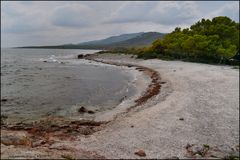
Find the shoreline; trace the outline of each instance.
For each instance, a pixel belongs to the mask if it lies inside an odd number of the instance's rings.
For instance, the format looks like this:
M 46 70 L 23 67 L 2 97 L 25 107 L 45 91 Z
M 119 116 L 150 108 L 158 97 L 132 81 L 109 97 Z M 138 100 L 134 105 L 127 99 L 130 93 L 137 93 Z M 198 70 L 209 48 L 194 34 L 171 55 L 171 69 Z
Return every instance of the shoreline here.
M 82 56 L 80 56 L 84 59 L 96 62 L 101 63 L 112 65 L 119 67 L 125 67 L 132 68 L 137 71 L 142 73 L 144 77 L 145 76 L 148 77 L 150 81 L 149 83 L 139 82 L 141 86 L 142 85 L 146 85 L 148 86 L 144 88 L 139 86 L 136 86 L 136 88 L 142 88 L 139 90 L 144 90 L 142 91 L 137 91 L 136 95 L 131 98 L 124 101 L 123 102 L 128 104 L 125 104 L 125 107 L 120 105 L 116 106 L 113 110 L 106 111 L 106 116 L 105 114 L 96 119 L 98 120 L 96 121 L 104 119 L 106 121 L 111 121 L 115 119 L 116 119 L 118 114 L 122 114 L 130 112 L 133 108 L 143 105 L 149 100 L 160 93 L 161 85 L 161 79 L 160 74 L 156 71 L 150 68 L 139 65 L 133 63 L 115 62 L 108 59 L 99 59 L 99 55 L 101 58 L 101 54 L 96 53 L 98 54 L 90 54 Z M 134 99 L 134 103 L 131 102 L 132 99 Z M 140 96 L 139 93 L 139 92 L 140 92 Z
M 131 111 L 132 109 L 147 103 L 147 101 L 157 95 L 160 91 L 161 86 L 160 81 L 161 79 L 159 73 L 153 70 L 153 69 L 134 64 L 126 63 L 113 62 L 108 60 L 98 60 L 93 57 L 97 54 L 93 54 L 90 56 L 84 57 L 84 59 L 95 62 L 100 63 L 112 65 L 118 67 L 122 67 L 133 68 L 134 72 L 138 72 L 137 78 L 134 82 L 142 85 L 147 85 L 144 87 L 136 86 L 137 92 L 133 96 L 128 98 L 112 109 L 99 114 L 95 113 L 96 115 L 95 120 L 69 120 L 63 117 L 59 116 L 49 116 L 41 119 L 41 120 L 26 124 L 21 122 L 16 124 L 5 125 L 2 120 L 1 126 L 1 130 L 3 134 L 1 137 L 1 145 L 8 146 L 25 146 L 33 148 L 38 147 L 47 147 L 51 146 L 55 141 L 50 139 L 63 139 L 67 140 L 76 139 L 73 137 L 78 136 L 73 132 L 78 132 L 79 135 L 91 135 L 94 133 L 104 129 L 109 122 L 113 123 L 116 118 L 120 115 L 121 116 Z M 150 83 L 146 78 L 148 76 Z M 16 136 L 12 134 L 16 132 Z M 10 139 L 16 139 L 13 141 Z M 49 138 L 49 133 L 51 135 Z M 130 73 L 133 71 L 129 71 Z M 145 78 L 143 76 L 147 76 Z
M 66 123 L 59 118 L 55 119 L 49 117 L 48 121 L 42 121 L 43 126 L 51 127 L 51 132 L 41 132 L 37 129 L 33 129 L 28 131 L 3 131 L 5 135 L 13 135 L 10 138 L 17 140 L 18 144 L 14 146 L 1 144 L 1 158 L 9 158 L 20 155 L 26 158 L 30 155 L 34 158 L 44 157 L 51 158 L 64 158 L 62 157 L 81 158 L 111 158 L 142 158 L 133 153 L 140 151 L 146 152 L 145 158 L 169 159 L 178 158 L 186 159 L 187 158 L 226 158 L 232 156 L 239 156 L 239 123 L 238 119 L 239 115 L 239 102 L 237 98 L 239 95 L 239 83 L 238 78 L 239 72 L 228 66 L 216 66 L 194 63 L 175 61 L 151 60 L 137 60 L 125 55 L 118 55 L 105 54 L 101 55 L 92 55 L 98 60 L 103 60 L 117 63 L 122 62 L 140 65 L 152 69 L 161 74 L 161 82 L 168 82 L 161 84 L 161 93 L 150 98 L 148 102 L 132 108 L 126 113 L 120 114 L 112 121 L 107 123 L 83 122 L 70 122 Z M 30 143 L 31 139 L 26 138 L 33 134 L 37 135 L 34 142 Z M 60 122 L 57 126 L 50 123 L 52 122 Z M 42 135 L 46 141 L 38 138 Z M 31 150 L 27 154 L 26 150 Z M 5 141 L 9 141 L 9 137 Z

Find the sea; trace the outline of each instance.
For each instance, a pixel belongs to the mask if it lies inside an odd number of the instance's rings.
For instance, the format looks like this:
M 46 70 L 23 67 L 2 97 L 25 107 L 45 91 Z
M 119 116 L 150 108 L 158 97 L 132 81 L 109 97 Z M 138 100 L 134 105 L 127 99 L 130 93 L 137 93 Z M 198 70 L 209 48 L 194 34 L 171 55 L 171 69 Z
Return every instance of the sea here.
M 78 111 L 80 107 L 84 107 L 89 110 L 99 113 L 112 109 L 118 105 L 125 99 L 135 94 L 135 89 L 131 84 L 134 78 L 126 69 L 110 65 L 104 64 L 82 59 L 77 59 L 77 54 L 91 54 L 97 52 L 97 50 L 63 49 L 34 49 L 12 48 L 1 49 L 1 116 L 7 118 L 7 123 L 25 123 L 35 121 L 48 116 L 60 116 L 68 118 L 92 118 L 95 114 L 79 113 Z

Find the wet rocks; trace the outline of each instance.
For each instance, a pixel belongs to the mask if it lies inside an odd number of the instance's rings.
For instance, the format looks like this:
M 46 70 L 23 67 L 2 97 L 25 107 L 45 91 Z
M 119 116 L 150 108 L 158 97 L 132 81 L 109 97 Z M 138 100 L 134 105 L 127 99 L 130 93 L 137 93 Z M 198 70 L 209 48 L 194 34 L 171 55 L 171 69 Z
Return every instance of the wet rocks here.
M 80 54 L 78 55 L 78 59 L 80 59 L 84 58 L 84 55 Z
M 83 113 L 87 112 L 87 109 L 84 107 L 80 107 L 78 110 L 79 113 Z
M 0 102 L 7 102 L 9 100 L 5 98 L 4 98 L 0 100 L 2 101 Z
M 137 151 L 133 154 L 140 156 L 141 157 L 145 157 L 146 155 L 145 151 L 143 150 L 139 150 Z
M 94 114 L 95 112 L 91 110 L 89 110 L 82 106 L 82 108 L 81 106 L 78 110 L 79 113 L 83 113 Z
M 180 117 L 182 118 L 179 118 L 179 120 L 184 121 L 184 118 Z
M 91 110 L 86 111 L 90 114 L 94 114 L 95 112 Z
M 81 59 L 86 58 L 90 56 L 90 54 L 84 54 L 86 55 L 80 54 L 76 57 L 79 59 Z

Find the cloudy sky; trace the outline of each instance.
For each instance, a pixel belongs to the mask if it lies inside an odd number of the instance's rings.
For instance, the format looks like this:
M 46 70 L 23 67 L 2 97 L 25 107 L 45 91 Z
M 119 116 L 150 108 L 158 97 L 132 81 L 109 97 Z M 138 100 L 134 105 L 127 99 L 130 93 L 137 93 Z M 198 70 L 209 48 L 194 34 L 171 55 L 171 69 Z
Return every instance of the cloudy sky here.
M 217 16 L 227 16 L 238 22 L 239 22 L 239 2 L 235 1 L 182 1 L 184 2 L 176 1 L 153 1 L 149 2 L 143 1 L 134 1 L 130 2 L 126 1 L 117 1 L 113 2 L 109 1 L 102 2 L 98 1 L 93 2 L 81 1 L 75 1 L 71 2 L 63 1 L 48 1 L 43 2 L 39 1 L 34 2 L 28 1 L 17 1 L 13 2 L 9 1 L 7 2 L 1 2 L 1 47 L 7 47 L 33 45 L 52 45 L 68 43 L 77 43 L 90 40 L 105 38 L 109 36 L 117 35 L 125 33 L 129 33 L 155 31 L 164 33 L 171 32 L 176 26 L 185 27 L 189 27 L 189 26 L 202 18 L 211 18 Z

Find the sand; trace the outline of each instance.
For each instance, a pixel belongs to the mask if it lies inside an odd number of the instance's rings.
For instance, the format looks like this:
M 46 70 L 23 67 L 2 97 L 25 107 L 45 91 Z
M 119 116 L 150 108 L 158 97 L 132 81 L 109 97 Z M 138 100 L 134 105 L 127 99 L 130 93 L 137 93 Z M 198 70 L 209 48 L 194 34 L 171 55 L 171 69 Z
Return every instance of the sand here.
M 31 157 L 37 158 L 47 156 L 58 158 L 62 157 L 62 152 L 67 152 L 74 158 L 141 158 L 141 157 L 133 153 L 141 149 L 146 153 L 146 157 L 142 158 L 168 158 L 179 157 L 177 158 L 195 157 L 199 158 L 202 155 L 192 155 L 191 147 L 204 145 L 209 147 L 209 153 L 202 156 L 209 157 L 213 155 L 216 157 L 223 157 L 231 154 L 235 154 L 239 149 L 239 70 L 234 69 L 230 66 L 222 66 L 176 61 L 150 60 L 137 60 L 133 59 L 128 56 L 100 55 L 101 58 L 107 61 L 121 61 L 139 65 L 154 69 L 155 71 L 159 72 L 162 81 L 167 82 L 161 85 L 160 93 L 149 100 L 144 104 L 133 109 L 128 112 L 118 116 L 117 118 L 106 125 L 102 130 L 86 136 L 80 135 L 73 141 L 56 141 L 53 145 L 56 147 L 46 146 L 42 146 L 30 149 L 30 153 L 26 153 L 26 147 L 1 145 L 1 158 L 12 158 L 18 155 L 25 157 L 31 153 Z M 215 149 L 213 148 L 218 148 L 218 153 Z

